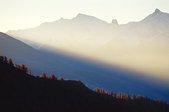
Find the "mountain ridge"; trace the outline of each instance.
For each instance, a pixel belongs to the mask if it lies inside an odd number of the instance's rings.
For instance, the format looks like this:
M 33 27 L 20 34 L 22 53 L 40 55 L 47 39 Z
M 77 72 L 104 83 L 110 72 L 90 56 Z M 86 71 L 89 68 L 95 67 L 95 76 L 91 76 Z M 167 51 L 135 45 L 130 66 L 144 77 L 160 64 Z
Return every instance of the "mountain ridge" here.
M 31 29 L 15 31 L 9 31 L 8 34 L 19 39 L 28 44 L 34 47 L 38 48 L 43 49 L 43 48 L 48 49 L 52 48 L 53 52 L 57 51 L 57 49 L 62 50 L 66 52 L 70 52 L 75 54 L 85 56 L 88 58 L 95 59 L 98 61 L 105 62 L 111 64 L 120 64 L 120 66 L 126 66 L 130 69 L 136 69 L 145 72 L 149 74 L 153 74 L 158 78 L 162 78 L 161 75 L 166 77 L 162 80 L 169 80 L 167 76 L 169 72 L 169 67 L 168 69 L 169 63 L 167 58 L 169 55 L 168 51 L 169 45 L 169 30 L 168 32 L 169 26 L 169 14 L 156 9 L 154 12 L 142 20 L 138 22 L 134 22 L 122 25 L 117 25 L 117 24 L 101 22 L 96 18 L 94 16 L 94 23 L 92 16 L 92 21 L 85 20 L 86 17 L 91 18 L 87 16 L 80 13 L 80 18 L 84 18 L 85 21 L 81 20 L 73 19 L 63 19 L 41 25 Z M 149 66 L 142 65 L 147 62 L 150 61 Z M 153 66 L 157 63 L 161 63 L 159 66 Z M 130 65 L 133 63 L 134 65 Z
M 1 91 L 0 94 L 0 111 L 7 112 L 13 111 L 22 112 L 47 112 L 45 111 L 52 112 L 57 112 L 55 111 L 64 112 L 91 112 L 95 111 L 99 112 L 106 111 L 110 111 L 110 110 L 118 112 L 133 112 L 138 111 L 151 112 L 149 111 L 158 112 L 168 112 L 169 108 L 169 105 L 159 100 L 151 100 L 140 95 L 136 96 L 134 95 L 130 98 L 130 94 L 125 94 L 121 92 L 114 96 L 113 91 L 111 91 L 111 94 L 107 93 L 103 88 L 99 89 L 100 92 L 98 92 L 98 87 L 94 92 L 87 87 L 80 81 L 65 80 L 60 78 L 58 79 L 55 77 L 47 77 L 43 72 L 41 76 L 35 76 L 26 72 L 25 66 L 21 65 L 22 66 L 16 65 L 16 67 L 10 58 L 10 62 L 6 57 L 0 56 L 0 71 L 0 77 L 1 75 L 0 84 Z
M 151 77 L 147 77 L 142 75 L 138 72 L 131 72 L 127 69 L 124 69 L 120 67 L 112 66 L 107 65 L 107 66 L 103 65 L 100 63 L 92 63 L 92 61 L 88 62 L 90 60 L 84 60 L 78 59 L 75 57 L 73 58 L 66 55 L 60 53 L 54 54 L 45 53 L 41 51 L 31 48 L 28 49 L 30 50 L 25 50 L 23 46 L 18 47 L 17 48 L 15 43 L 10 43 L 9 45 L 9 41 L 11 41 L 8 37 L 4 37 L 0 36 L 0 52 L 1 55 L 5 55 L 14 59 L 14 62 L 19 63 L 17 64 L 23 63 L 30 67 L 30 68 L 34 74 L 40 74 L 42 70 L 43 71 L 48 74 L 53 73 L 57 75 L 57 77 L 61 76 L 65 78 L 72 79 L 78 79 L 82 81 L 86 84 L 89 85 L 89 88 L 99 87 L 107 89 L 113 89 L 117 92 L 122 90 L 125 92 L 130 92 L 130 94 L 134 93 L 137 94 L 139 93 L 145 96 L 147 96 L 151 98 L 158 98 L 158 97 L 163 100 L 168 102 L 169 100 L 167 93 L 169 93 L 168 88 L 163 82 L 158 80 L 154 80 L 154 82 L 150 82 L 148 79 L 152 79 Z M 7 41 L 1 41 L 2 37 L 7 39 Z M 142 91 L 138 88 L 143 88 Z M 114 86 L 118 84 L 118 87 Z M 152 97 L 152 93 L 154 93 L 153 95 Z M 33 50 L 34 52 L 31 51 Z

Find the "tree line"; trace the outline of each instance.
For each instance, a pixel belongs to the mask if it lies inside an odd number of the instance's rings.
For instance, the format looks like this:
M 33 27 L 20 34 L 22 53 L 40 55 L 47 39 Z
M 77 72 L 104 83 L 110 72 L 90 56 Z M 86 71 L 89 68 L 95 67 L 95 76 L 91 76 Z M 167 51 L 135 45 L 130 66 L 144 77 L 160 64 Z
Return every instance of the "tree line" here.
M 10 57 L 9 59 L 5 56 L 0 56 L 0 62 L 6 63 L 9 64 L 9 65 L 14 67 L 23 71 L 29 75 L 33 76 L 35 78 L 46 79 L 59 80 L 66 81 L 69 79 L 65 79 L 62 77 L 57 78 L 53 73 L 48 76 L 45 72 L 42 72 L 40 76 L 35 75 L 37 74 L 32 74 L 31 70 L 23 64 L 16 64 L 14 65 L 13 61 Z M 114 100 L 115 99 L 128 100 L 149 100 L 149 99 L 141 95 L 137 95 L 137 96 L 134 94 L 131 95 L 127 94 L 126 94 L 122 92 L 117 93 L 112 90 L 111 91 L 107 91 L 103 88 L 101 88 L 96 87 L 93 91 L 99 94 L 103 94 L 105 95 L 112 96 Z M 153 101 L 161 103 L 164 103 L 159 99 L 154 99 Z
M 150 100 L 148 98 L 141 95 L 137 95 L 137 96 L 134 94 L 131 95 L 127 94 L 126 94 L 122 92 L 117 93 L 112 90 L 110 92 L 105 90 L 104 88 L 100 88 L 96 87 L 95 89 L 94 87 L 94 92 L 101 94 L 109 95 L 113 97 L 113 99 L 129 100 Z M 159 99 L 153 99 L 153 101 L 161 103 L 163 102 Z

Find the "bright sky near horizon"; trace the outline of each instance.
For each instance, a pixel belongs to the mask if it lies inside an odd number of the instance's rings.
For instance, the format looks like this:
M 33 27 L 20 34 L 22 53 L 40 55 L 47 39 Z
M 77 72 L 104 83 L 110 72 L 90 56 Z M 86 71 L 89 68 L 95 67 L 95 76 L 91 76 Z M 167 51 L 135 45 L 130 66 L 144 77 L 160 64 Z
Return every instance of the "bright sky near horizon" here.
M 151 13 L 157 8 L 165 12 L 169 12 L 169 0 L 0 0 L 0 31 L 5 32 L 9 30 L 23 29 L 26 28 L 34 27 L 42 23 L 47 21 L 48 22 L 57 20 L 61 18 L 61 17 L 65 18 L 70 19 L 74 17 L 79 13 L 81 13 L 94 16 L 105 21 L 109 22 L 113 19 L 117 19 L 120 24 L 122 24 L 126 23 L 130 21 L 138 21 L 142 19 Z

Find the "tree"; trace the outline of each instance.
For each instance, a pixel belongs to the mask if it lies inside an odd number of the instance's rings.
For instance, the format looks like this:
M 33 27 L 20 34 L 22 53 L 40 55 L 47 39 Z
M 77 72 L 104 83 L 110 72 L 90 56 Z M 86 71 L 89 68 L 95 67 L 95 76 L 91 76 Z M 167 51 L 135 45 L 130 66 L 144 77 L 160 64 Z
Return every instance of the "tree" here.
M 4 56 L 4 62 L 7 63 L 7 58 L 8 57 Z
M 10 57 L 7 61 L 9 65 L 14 66 L 14 64 L 11 58 Z
M 28 72 L 28 67 L 27 67 L 23 64 L 16 64 L 16 68 L 17 68 L 24 71 L 24 72 Z
M 116 98 L 116 93 L 114 91 L 113 98 Z
M 111 97 L 112 95 L 114 99 L 115 97 L 116 99 L 116 94 L 112 89 L 110 92 Z
M 100 88 L 100 93 L 105 94 L 106 93 L 104 88 Z
M 132 100 L 135 100 L 136 99 L 136 95 L 134 93 L 131 97 Z
M 20 69 L 18 64 L 16 64 L 15 67 L 19 69 Z
M 104 88 L 103 89 L 103 94 L 107 93 L 106 92 Z
M 63 80 L 67 81 L 70 79 L 67 78 Z
M 4 62 L 4 57 L 2 56 L 0 56 L 0 62 Z
M 105 94 L 108 95 L 109 95 L 109 91 L 105 91 Z
M 124 99 L 125 94 L 123 92 L 119 92 L 116 96 L 117 99 Z
M 34 77 L 37 78 L 36 74 L 34 74 Z
M 42 73 L 40 76 L 40 78 L 46 78 L 46 74 L 47 73 L 43 72 Z
M 64 80 L 64 78 L 63 77 L 59 77 L 58 80 Z
M 128 94 L 126 94 L 124 99 L 129 100 L 130 100 L 130 95 Z
M 28 67 L 26 67 L 23 63 L 21 66 L 20 64 L 20 69 L 26 72 L 28 71 Z
M 112 89 L 110 92 L 111 97 L 112 96 L 114 95 L 114 91 Z
M 29 71 L 29 75 L 32 75 L 32 71 L 30 69 Z
M 47 74 L 46 77 L 47 78 L 49 78 Z
M 95 89 L 94 87 L 94 91 L 97 93 L 101 92 L 100 91 L 98 87 L 96 87 Z
M 49 77 L 49 79 L 57 79 L 55 75 L 54 74 L 50 74 Z
M 86 87 L 89 87 L 87 86 L 89 85 L 85 84 Z
M 138 100 L 143 99 L 144 99 L 144 96 L 140 95 L 139 95 L 136 97 Z
M 163 102 L 159 99 L 154 99 L 155 102 L 161 103 Z
M 24 70 L 26 68 L 24 64 L 20 65 L 19 65 L 21 70 Z

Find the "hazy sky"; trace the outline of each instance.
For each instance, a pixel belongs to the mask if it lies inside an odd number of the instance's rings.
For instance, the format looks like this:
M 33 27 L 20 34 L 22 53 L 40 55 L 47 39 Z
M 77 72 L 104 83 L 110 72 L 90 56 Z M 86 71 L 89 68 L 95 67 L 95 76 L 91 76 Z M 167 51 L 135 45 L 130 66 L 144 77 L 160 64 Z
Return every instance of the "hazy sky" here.
M 43 22 L 48 21 L 54 21 L 61 18 L 61 17 L 66 18 L 71 18 L 75 16 L 79 13 L 83 13 L 85 14 L 94 16 L 99 18 L 110 23 L 112 19 L 117 19 L 120 24 L 126 23 L 130 21 L 138 21 L 142 19 L 146 16 L 151 13 L 157 8 L 158 8 L 162 11 L 167 12 L 169 12 L 169 0 L 0 0 L 0 31 L 4 32 L 8 30 L 27 28 L 36 26 Z

